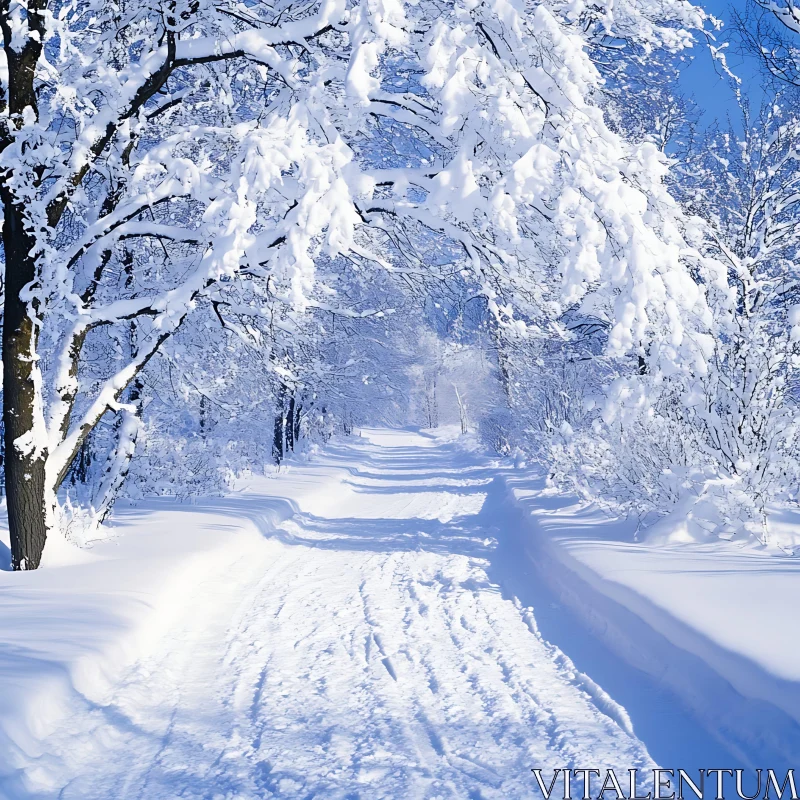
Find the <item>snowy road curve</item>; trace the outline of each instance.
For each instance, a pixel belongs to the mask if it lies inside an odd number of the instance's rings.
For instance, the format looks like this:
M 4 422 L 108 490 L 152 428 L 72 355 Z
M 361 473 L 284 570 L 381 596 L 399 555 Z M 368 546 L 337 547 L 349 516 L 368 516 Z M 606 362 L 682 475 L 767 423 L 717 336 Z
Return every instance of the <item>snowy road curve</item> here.
M 315 476 L 331 471 L 329 487 L 297 499 L 298 511 L 277 530 L 264 529 L 264 546 L 243 557 L 234 574 L 219 574 L 194 586 L 161 645 L 127 671 L 107 705 L 79 705 L 46 742 L 38 777 L 43 796 L 66 800 L 188 798 L 515 798 L 539 796 L 529 768 L 565 765 L 624 768 L 651 765 L 645 747 L 631 733 L 624 713 L 537 633 L 535 617 L 487 577 L 487 567 L 504 530 L 495 509 L 504 498 L 495 467 L 450 445 L 410 432 L 373 431 L 354 444 L 335 447 Z M 223 500 L 225 514 L 258 517 L 259 492 L 255 491 Z M 257 485 L 280 494 L 281 477 Z

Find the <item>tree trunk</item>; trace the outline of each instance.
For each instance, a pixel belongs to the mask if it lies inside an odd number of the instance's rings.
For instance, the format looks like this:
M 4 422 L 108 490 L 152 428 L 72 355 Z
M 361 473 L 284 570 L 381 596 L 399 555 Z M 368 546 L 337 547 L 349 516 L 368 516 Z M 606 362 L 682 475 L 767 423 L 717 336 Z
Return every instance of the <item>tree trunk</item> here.
M 5 461 L 5 454 L 4 425 L 2 419 L 2 413 L 0 413 L 0 490 L 0 496 L 5 496 L 5 469 L 4 465 Z
M 5 259 L 5 291 L 3 329 L 3 405 L 6 493 L 13 569 L 34 569 L 39 566 L 47 535 L 45 467 L 47 453 L 44 442 L 35 442 L 34 435 L 37 390 L 34 379 L 38 366 L 35 360 L 38 331 L 33 318 L 37 310 L 20 297 L 21 290 L 36 279 L 35 238 L 26 226 L 25 201 L 17 196 L 12 188 L 14 175 L 5 174 L 0 181 L 0 199 L 3 203 L 4 225 L 2 233 Z M 38 106 L 34 82 L 37 64 L 44 41 L 46 0 L 32 0 L 27 7 L 27 26 L 35 34 L 28 37 L 20 50 L 9 46 L 8 4 L 5 9 L 3 30 L 7 63 L 6 93 L 2 99 L 3 109 L 8 115 L 2 137 L 3 150 L 12 142 L 14 128 L 21 125 L 25 113 L 33 112 L 38 120 Z M 32 177 L 22 174 L 23 181 Z
M 285 453 L 285 413 L 284 409 L 285 399 L 285 387 L 281 386 L 278 394 L 276 414 L 274 421 L 273 448 L 273 458 L 276 464 L 280 465 Z
M 46 453 L 43 447 L 36 451 L 31 440 L 22 448 L 16 444 L 22 436 L 30 440 L 33 431 L 36 394 L 34 378 L 37 331 L 26 302 L 20 298 L 20 293 L 36 276 L 35 263 L 29 254 L 34 246 L 33 238 L 24 227 L 22 210 L 15 203 L 13 196 L 4 184 L 0 190 L 4 208 L 4 223 L 3 238 L 6 261 L 6 277 L 3 330 L 3 406 L 6 488 L 13 569 L 35 569 L 39 566 L 47 535 L 45 488 L 45 469 Z
M 294 418 L 294 441 L 295 443 L 299 440 L 300 436 L 301 414 L 302 408 L 302 404 L 297 404 L 295 413 Z
M 92 438 L 89 434 L 81 445 L 77 458 L 71 471 L 73 485 L 77 483 L 86 484 L 89 480 L 89 472 L 92 462 Z
M 453 383 L 460 414 L 461 433 L 463 435 L 468 432 L 468 422 L 466 406 L 455 383 Z
M 119 412 L 116 429 L 118 437 L 116 448 L 109 453 L 104 473 L 94 506 L 97 526 L 103 523 L 110 513 L 128 474 L 140 431 L 142 382 L 138 374 L 128 389 L 128 404 L 134 407 L 135 411 L 125 410 Z M 134 275 L 131 251 L 126 249 L 123 254 L 122 259 L 126 276 L 126 288 L 130 290 L 134 289 Z M 129 355 L 132 360 L 138 353 L 137 331 L 135 322 L 131 322 L 128 329 L 129 341 Z M 206 396 L 201 394 L 200 407 L 200 421 L 201 435 L 205 439 L 207 423 Z M 84 445 L 89 441 L 88 435 Z
M 97 526 L 105 521 L 113 506 L 129 472 L 131 461 L 133 457 L 140 428 L 138 410 L 134 411 L 122 411 L 118 435 L 118 442 L 115 450 L 110 453 L 103 478 L 97 496 L 97 500 L 94 504 Z
M 205 441 L 207 433 L 207 421 L 206 398 L 205 394 L 201 394 L 200 401 L 200 412 L 199 423 L 201 436 Z
M 289 399 L 288 410 L 286 421 L 286 445 L 287 453 L 289 450 L 294 451 L 295 441 L 295 426 L 294 422 L 295 414 L 295 406 L 296 406 L 294 394 L 292 394 Z

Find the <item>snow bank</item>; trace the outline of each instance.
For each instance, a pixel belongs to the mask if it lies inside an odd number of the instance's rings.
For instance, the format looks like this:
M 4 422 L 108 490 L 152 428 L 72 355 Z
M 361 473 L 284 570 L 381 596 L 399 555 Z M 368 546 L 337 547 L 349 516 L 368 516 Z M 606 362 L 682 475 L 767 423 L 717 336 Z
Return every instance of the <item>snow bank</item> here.
M 348 470 L 336 467 L 334 447 L 331 462 L 325 468 L 281 469 L 280 497 L 275 496 L 276 481 L 256 476 L 241 482 L 236 499 L 213 498 L 189 505 L 167 499 L 116 509 L 107 539 L 84 551 L 61 541 L 48 546 L 42 568 L 35 572 L 11 573 L 7 529 L 0 534 L 0 595 L 3 605 L 0 628 L 0 798 L 48 796 L 56 756 L 43 750 L 43 741 L 68 718 L 87 708 L 102 709 L 109 705 L 116 685 L 128 667 L 159 650 L 182 616 L 208 612 L 202 597 L 213 587 L 215 604 L 220 593 L 235 598 L 245 584 L 256 581 L 280 543 L 264 537 L 296 512 L 296 501 L 310 492 L 335 494 Z
M 32 575 L 6 575 L 5 583 L 24 595 L 12 611 L 16 627 L 0 625 L 0 653 L 38 647 L 43 662 L 12 663 L 11 654 L 0 661 L 11 673 L 1 711 L 0 798 L 81 800 L 141 797 L 165 800 L 176 798 L 438 797 L 535 798 L 530 766 L 597 763 L 621 768 L 654 766 L 623 708 L 539 633 L 535 614 L 488 576 L 509 506 L 498 463 L 449 444 L 453 432 L 367 431 L 316 452 L 313 462 L 281 468 L 279 480 L 249 478 L 234 495 L 190 506 L 163 501 L 116 514 L 116 525 L 125 535 L 95 547 L 85 563 L 51 565 Z
M 800 664 L 797 641 L 800 636 L 800 560 L 719 540 L 705 543 L 634 542 L 635 521 L 612 520 L 593 507 L 549 493 L 541 480 L 512 476 L 505 479 L 510 497 L 524 513 L 524 524 L 519 527 L 519 544 L 554 598 L 569 610 L 627 665 L 647 674 L 657 685 L 667 688 L 743 766 L 793 765 L 800 755 Z

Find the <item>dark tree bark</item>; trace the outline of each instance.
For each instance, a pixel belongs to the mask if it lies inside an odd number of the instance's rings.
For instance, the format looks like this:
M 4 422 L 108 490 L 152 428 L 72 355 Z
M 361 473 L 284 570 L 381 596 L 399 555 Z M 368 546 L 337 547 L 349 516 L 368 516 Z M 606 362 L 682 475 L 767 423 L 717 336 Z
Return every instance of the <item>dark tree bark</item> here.
M 38 405 L 43 394 L 34 382 L 37 367 L 38 319 L 49 311 L 21 293 L 40 280 L 38 259 L 43 253 L 34 231 L 55 234 L 72 197 L 97 162 L 115 142 L 129 120 L 138 119 L 146 104 L 160 92 L 176 69 L 246 57 L 245 51 L 222 47 L 218 55 L 176 58 L 177 20 L 170 16 L 165 17 L 163 63 L 148 69 L 148 75 L 130 97 L 105 98 L 114 113 L 79 160 L 80 164 L 63 182 L 63 189 L 49 200 L 45 213 L 37 210 L 35 220 L 31 216 L 31 196 L 41 196 L 41 182 L 51 169 L 46 157 L 24 149 L 25 136 L 16 136 L 32 115 L 38 120 L 37 68 L 48 34 L 46 20 L 49 0 L 29 0 L 12 6 L 9 0 L 0 0 L 0 26 L 7 65 L 7 78 L 0 87 L 0 151 L 20 142 L 22 156 L 0 175 L 0 197 L 4 214 L 2 237 L 5 261 L 5 296 L 3 310 L 3 410 L 5 453 L 5 475 L 13 569 L 35 569 L 40 562 L 49 526 L 54 523 L 55 493 L 70 471 L 84 441 L 112 405 L 80 423 L 70 438 L 68 454 L 59 452 L 64 440 L 55 445 L 56 462 L 48 452 Z M 144 346 L 130 378 L 115 391 L 113 401 L 118 401 L 164 342 L 174 333 L 189 313 L 188 309 Z M 69 350 L 73 378 L 78 376 L 82 350 L 88 329 L 83 327 L 74 337 Z M 66 409 L 60 431 L 66 437 L 77 390 L 71 385 L 57 398 Z M 101 280 L 110 256 L 103 255 L 82 301 L 88 303 Z M 110 188 L 103 215 L 115 209 L 123 194 L 122 185 Z M 148 120 L 174 105 L 170 101 L 149 112 Z M 201 4 L 191 4 L 184 21 L 197 12 Z M 68 269 L 86 253 L 84 249 L 68 265 Z M 140 392 L 141 384 L 133 383 L 132 396 Z M 142 315 L 157 313 L 153 308 L 137 312 Z M 46 72 L 40 83 L 48 86 Z M 203 290 L 215 282 L 210 277 Z M 203 289 L 194 290 L 193 300 Z M 280 458 L 284 455 L 281 435 Z
M 297 404 L 294 416 L 294 422 L 293 420 L 294 430 L 294 441 L 295 443 L 299 440 L 300 436 L 300 432 L 301 414 L 302 406 L 301 404 Z
M 276 464 L 280 464 L 285 454 L 285 445 L 286 441 L 285 432 L 286 428 L 285 399 L 286 388 L 281 386 L 278 393 L 276 415 L 274 421 L 273 448 L 273 458 Z
M 4 429 L 4 425 L 2 417 L 2 413 L 0 413 L 0 490 L 0 496 L 5 495 L 5 450 Z M 2 401 L 0 401 L 1 406 Z
M 34 409 L 35 389 L 33 379 L 34 362 L 32 358 L 36 343 L 37 331 L 29 313 L 27 303 L 20 298 L 20 292 L 36 278 L 35 264 L 29 253 L 34 245 L 33 237 L 24 229 L 22 210 L 15 205 L 13 195 L 0 185 L 0 193 L 4 206 L 4 221 L 3 240 L 6 259 L 6 278 L 3 335 L 3 409 L 5 452 L 5 473 L 13 569 L 34 569 L 38 567 L 46 539 L 45 474 L 46 453 L 28 448 L 24 450 L 17 445 L 19 438 L 31 433 L 34 426 Z
M 35 278 L 34 264 L 27 254 L 33 246 L 32 238 L 21 227 L 21 216 L 13 206 L 7 193 L 0 190 L 5 207 L 3 236 L 6 258 L 6 286 L 3 334 L 3 412 L 6 461 L 5 470 L 13 568 L 35 569 L 39 564 L 46 537 L 45 488 L 45 452 L 19 448 L 17 441 L 33 430 L 34 393 L 32 352 L 37 334 L 33 321 L 28 314 L 27 304 L 20 299 L 20 291 Z
M 6 268 L 3 325 L 3 410 L 5 453 L 5 473 L 13 569 L 34 569 L 39 566 L 47 534 L 45 498 L 45 469 L 46 453 L 43 448 L 36 450 L 33 442 L 26 442 L 24 447 L 19 446 L 20 437 L 29 436 L 34 426 L 34 359 L 38 331 L 27 302 L 19 294 L 37 278 L 36 262 L 31 253 L 35 245 L 35 238 L 27 227 L 25 209 L 9 185 L 9 175 L 0 178 L 0 195 L 4 208 L 3 242 Z M 1 15 L 5 50 L 8 63 L 8 96 L 2 100 L 9 113 L 9 128 L 4 131 L 3 149 L 8 146 L 13 128 L 19 125 L 26 107 L 37 113 L 37 100 L 34 85 L 36 66 L 41 52 L 44 28 L 44 0 L 33 0 L 28 7 L 28 26 L 40 33 L 39 42 L 31 36 L 19 52 L 12 47 L 13 32 L 9 24 L 7 1 Z
M 91 437 L 87 436 L 82 445 L 72 470 L 72 483 L 87 483 L 89 476 L 89 472 L 92 462 L 92 448 Z
M 296 403 L 294 393 L 289 397 L 288 410 L 286 417 L 286 451 L 294 451 L 295 443 L 295 411 Z
M 206 398 L 205 394 L 202 394 L 200 398 L 200 412 L 199 419 L 200 433 L 202 438 L 205 439 L 207 434 L 207 421 Z

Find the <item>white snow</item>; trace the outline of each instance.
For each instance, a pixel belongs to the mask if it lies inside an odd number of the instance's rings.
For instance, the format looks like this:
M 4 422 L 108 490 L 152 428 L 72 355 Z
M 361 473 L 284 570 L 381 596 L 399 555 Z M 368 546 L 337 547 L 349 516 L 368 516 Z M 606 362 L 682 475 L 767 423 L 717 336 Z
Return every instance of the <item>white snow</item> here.
M 731 545 L 632 543 L 633 527 L 544 488 L 542 480 L 448 438 L 414 431 L 369 430 L 332 443 L 306 463 L 295 461 L 272 477 L 249 477 L 231 495 L 190 504 L 162 501 L 116 510 L 112 537 L 75 557 L 74 547 L 48 551 L 45 567 L 32 573 L 0 572 L 0 797 L 12 800 L 163 798 L 538 798 L 530 768 L 590 765 L 619 768 L 666 766 L 781 766 L 800 753 L 800 672 L 795 658 L 798 567 L 793 560 Z
M 164 502 L 117 511 L 115 540 L 96 544 L 86 562 L 0 575 L 4 612 L 0 619 L 0 732 L 0 796 L 12 798 L 90 798 L 441 797 L 523 798 L 537 796 L 530 769 L 574 763 L 651 767 L 652 763 L 623 709 L 538 633 L 534 615 L 487 575 L 500 532 L 493 512 L 504 491 L 496 465 L 447 443 L 413 432 L 372 431 L 328 447 L 311 465 L 294 464 L 275 478 L 250 478 L 234 495 L 193 505 Z
M 710 538 L 704 543 L 688 540 L 675 543 L 658 537 L 635 543 L 636 521 L 608 518 L 595 507 L 545 489 L 541 480 L 524 477 L 507 478 L 510 495 L 525 512 L 525 528 L 520 544 L 535 573 L 547 583 L 550 592 L 627 665 L 648 674 L 658 686 L 666 687 L 741 765 L 755 766 L 759 758 L 775 763 L 794 763 L 800 748 L 800 665 L 796 656 L 800 622 L 795 611 L 800 603 L 800 561 L 746 540 L 743 544 Z M 785 511 L 772 524 L 792 528 L 792 517 Z M 652 715 L 654 697 L 645 697 L 639 712 Z M 625 703 L 635 722 L 638 710 Z

